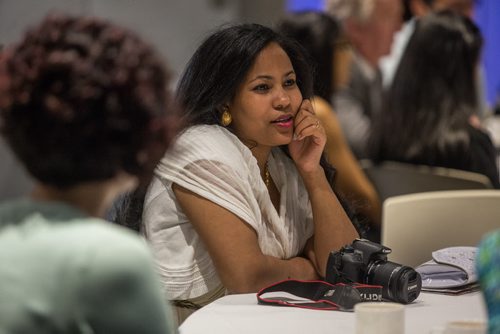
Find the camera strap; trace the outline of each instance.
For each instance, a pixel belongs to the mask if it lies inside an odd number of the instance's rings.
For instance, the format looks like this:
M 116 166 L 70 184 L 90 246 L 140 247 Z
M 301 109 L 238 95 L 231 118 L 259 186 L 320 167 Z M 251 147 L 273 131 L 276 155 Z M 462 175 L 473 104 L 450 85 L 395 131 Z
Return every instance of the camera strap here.
M 329 310 L 352 311 L 355 304 L 365 301 L 382 301 L 382 286 L 368 285 L 355 283 L 351 284 L 338 283 L 334 284 L 319 280 L 309 281 L 291 280 L 280 281 L 260 290 L 257 294 L 258 303 L 264 305 L 285 306 L 312 309 Z

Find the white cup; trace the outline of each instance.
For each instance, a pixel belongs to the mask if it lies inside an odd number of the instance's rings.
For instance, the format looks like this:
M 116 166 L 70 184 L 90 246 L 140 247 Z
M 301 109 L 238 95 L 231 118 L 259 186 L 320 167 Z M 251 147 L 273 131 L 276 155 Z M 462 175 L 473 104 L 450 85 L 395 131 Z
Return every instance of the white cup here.
M 451 321 L 446 324 L 444 333 L 447 334 L 486 334 L 487 330 L 487 326 L 484 321 L 476 320 L 459 320 L 455 321 Z
M 356 320 L 356 334 L 403 334 L 405 325 L 404 316 L 405 316 L 404 309 L 404 305 L 396 303 L 382 302 L 365 302 L 356 304 L 354 309 Z

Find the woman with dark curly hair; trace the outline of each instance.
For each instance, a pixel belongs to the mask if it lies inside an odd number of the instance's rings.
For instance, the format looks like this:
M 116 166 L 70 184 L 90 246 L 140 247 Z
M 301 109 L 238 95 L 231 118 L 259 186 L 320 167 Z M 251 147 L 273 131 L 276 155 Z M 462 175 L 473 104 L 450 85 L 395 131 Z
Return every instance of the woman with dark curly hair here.
M 171 133 L 166 116 L 169 98 L 166 90 L 168 77 L 162 61 L 155 51 L 133 33 L 107 22 L 96 19 L 54 15 L 27 32 L 23 39 L 8 52 L 5 64 L 9 83 L 1 95 L 1 131 L 14 152 L 37 182 L 31 198 L 2 203 L 0 210 L 0 333 L 173 333 L 172 322 L 161 296 L 149 251 L 140 237 L 127 230 L 100 219 L 117 195 L 138 185 L 149 183 L 153 168 L 166 149 Z
M 315 279 L 325 274 L 329 252 L 351 242 L 359 235 L 332 189 L 327 167 L 322 155 L 326 140 L 325 132 L 309 99 L 312 95 L 312 84 L 309 68 L 300 47 L 271 29 L 257 24 L 242 24 L 223 28 L 209 36 L 195 52 L 181 78 L 177 91 L 178 101 L 186 112 L 187 127 L 159 164 L 144 203 L 144 231 L 158 258 L 159 271 L 165 286 L 166 298 L 176 305 L 180 321 L 196 309 L 227 293 L 255 292 L 268 284 L 288 278 Z

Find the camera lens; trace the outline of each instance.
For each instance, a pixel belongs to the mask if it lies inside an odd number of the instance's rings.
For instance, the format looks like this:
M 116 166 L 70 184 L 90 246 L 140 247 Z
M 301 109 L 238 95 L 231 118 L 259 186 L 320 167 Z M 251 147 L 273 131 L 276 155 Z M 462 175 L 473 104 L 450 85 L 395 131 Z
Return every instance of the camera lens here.
M 418 297 L 421 289 L 421 279 L 420 274 L 413 269 L 409 267 L 388 261 L 374 261 L 368 264 L 366 279 L 366 284 L 378 285 L 382 286 L 382 298 L 406 304 L 410 303 Z

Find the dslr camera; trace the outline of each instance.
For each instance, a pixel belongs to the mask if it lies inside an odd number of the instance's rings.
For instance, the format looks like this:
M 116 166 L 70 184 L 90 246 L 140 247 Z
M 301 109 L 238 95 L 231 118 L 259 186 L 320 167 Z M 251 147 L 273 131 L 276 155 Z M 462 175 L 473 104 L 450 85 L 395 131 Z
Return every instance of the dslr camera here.
M 326 280 L 332 284 L 341 283 L 358 283 L 382 286 L 382 297 L 385 299 L 405 304 L 410 303 L 416 299 L 420 292 L 422 284 L 420 274 L 410 267 L 395 263 L 387 260 L 387 255 L 391 253 L 391 249 L 380 244 L 364 239 L 355 239 L 351 245 L 344 246 L 340 251 L 334 251 L 330 253 L 327 266 Z

